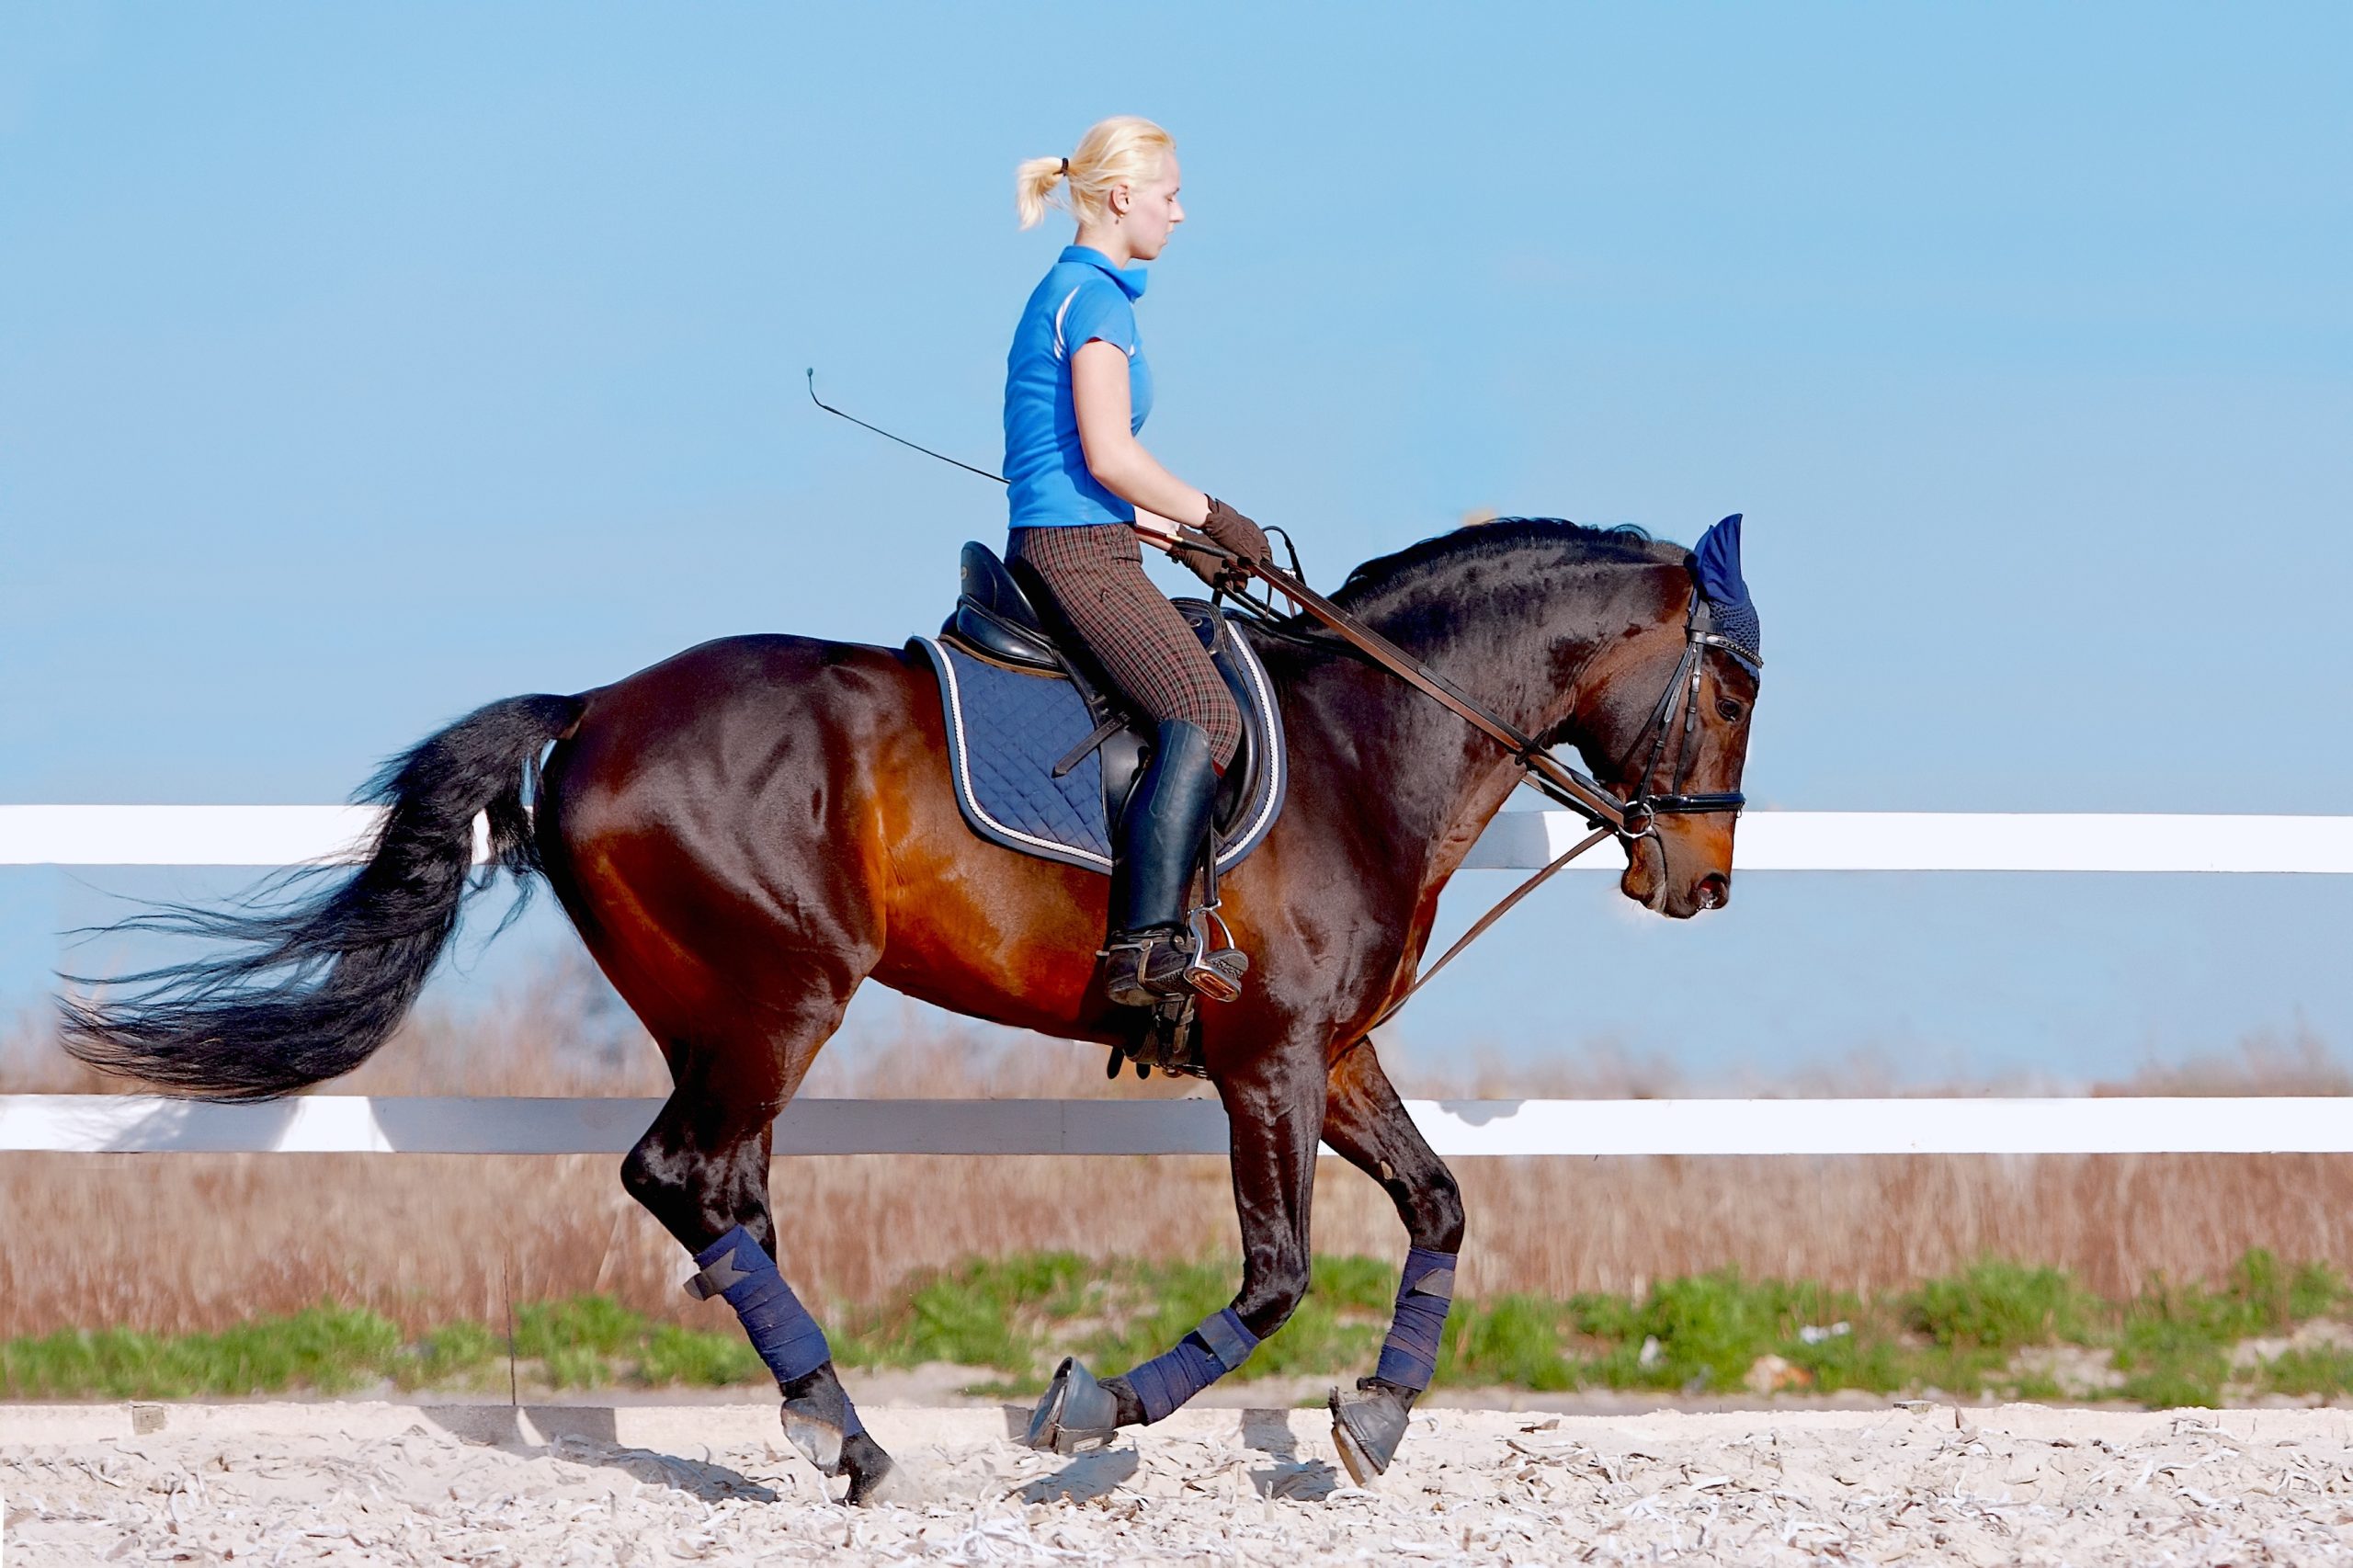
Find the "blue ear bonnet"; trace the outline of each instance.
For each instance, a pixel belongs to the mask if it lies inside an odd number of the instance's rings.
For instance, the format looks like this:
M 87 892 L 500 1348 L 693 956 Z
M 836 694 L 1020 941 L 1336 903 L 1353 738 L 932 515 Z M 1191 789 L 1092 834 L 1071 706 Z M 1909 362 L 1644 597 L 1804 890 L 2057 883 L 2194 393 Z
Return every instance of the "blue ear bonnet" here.
M 1760 622 L 1741 572 L 1741 514 L 1732 514 L 1706 530 L 1692 552 L 1692 570 L 1700 593 L 1710 608 L 1714 630 L 1754 654 L 1761 654 Z

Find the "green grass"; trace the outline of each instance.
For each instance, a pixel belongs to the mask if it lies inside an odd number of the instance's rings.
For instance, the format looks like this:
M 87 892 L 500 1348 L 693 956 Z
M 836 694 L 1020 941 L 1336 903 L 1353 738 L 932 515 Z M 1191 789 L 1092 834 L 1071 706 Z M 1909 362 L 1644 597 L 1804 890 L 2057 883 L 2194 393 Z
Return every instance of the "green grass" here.
M 2018 1359 L 2033 1348 L 2071 1345 L 2110 1358 L 2126 1398 L 2156 1406 L 2215 1404 L 2234 1392 L 2325 1398 L 2353 1392 L 2353 1351 L 2309 1342 L 2234 1374 L 2231 1354 L 2240 1342 L 2353 1312 L 2353 1291 L 2325 1264 L 2290 1267 L 2258 1250 L 2244 1256 L 2218 1282 L 2151 1280 L 2128 1301 L 2101 1300 L 2062 1271 L 1990 1259 L 1908 1290 L 1864 1296 L 1805 1281 L 1750 1280 L 1731 1270 L 1657 1282 L 1642 1295 L 1511 1296 L 1457 1301 L 1441 1348 L 1437 1379 L 1443 1385 L 1730 1393 L 1748 1386 L 1763 1358 L 1779 1358 L 1785 1386 L 2052 1399 L 2067 1392 Z M 1237 1275 L 1231 1262 L 1093 1261 L 1065 1253 L 974 1261 L 920 1278 L 889 1302 L 832 1306 L 824 1315 L 838 1361 L 849 1368 L 902 1368 L 943 1361 L 986 1373 L 972 1392 L 1017 1398 L 1035 1392 L 1059 1355 L 1072 1352 L 1107 1374 L 1159 1353 L 1231 1300 Z M 0 1342 L 0 1398 L 162 1398 L 345 1392 L 388 1383 L 406 1389 L 496 1388 L 508 1376 L 507 1335 L 481 1323 L 453 1322 L 412 1340 L 374 1312 L 324 1304 L 289 1316 L 256 1319 L 218 1334 L 159 1336 L 124 1331 L 66 1333 Z M 767 1375 L 723 1309 L 693 1326 L 654 1322 L 603 1296 L 520 1305 L 512 1343 L 518 1380 L 533 1389 L 759 1385 Z M 1352 1378 L 1372 1368 L 1396 1288 L 1393 1261 L 1343 1256 L 1317 1261 L 1306 1301 L 1239 1375 Z

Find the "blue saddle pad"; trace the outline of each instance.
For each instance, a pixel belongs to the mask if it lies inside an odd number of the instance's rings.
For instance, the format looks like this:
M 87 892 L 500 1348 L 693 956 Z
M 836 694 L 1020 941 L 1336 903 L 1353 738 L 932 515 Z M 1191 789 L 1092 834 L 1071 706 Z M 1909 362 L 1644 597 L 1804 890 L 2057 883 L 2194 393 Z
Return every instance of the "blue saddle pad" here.
M 1093 750 L 1059 779 L 1051 769 L 1093 733 L 1095 722 L 1073 682 L 1062 676 L 1011 668 L 940 640 L 914 639 L 934 666 L 940 687 L 955 794 L 965 821 L 983 839 L 1021 852 L 1108 874 L 1113 865 L 1100 749 Z M 1280 720 L 1267 674 L 1245 638 L 1230 631 L 1218 659 L 1232 686 L 1240 688 L 1245 730 L 1259 759 L 1251 794 L 1219 837 L 1218 864 L 1222 871 L 1240 863 L 1274 825 L 1283 801 L 1288 767 Z

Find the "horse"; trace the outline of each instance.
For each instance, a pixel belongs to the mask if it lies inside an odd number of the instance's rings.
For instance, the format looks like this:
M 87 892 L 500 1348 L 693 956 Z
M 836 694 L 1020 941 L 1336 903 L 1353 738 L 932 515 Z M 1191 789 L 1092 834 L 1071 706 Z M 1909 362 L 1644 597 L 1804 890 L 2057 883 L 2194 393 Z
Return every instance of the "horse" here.
M 116 998 L 65 1003 L 65 1046 L 85 1062 L 182 1095 L 244 1101 L 278 1096 L 348 1072 L 379 1048 L 417 995 L 472 889 L 478 816 L 498 867 L 548 882 L 601 970 L 658 1042 L 676 1086 L 620 1168 L 623 1186 L 704 1267 L 688 1289 L 729 1300 L 779 1381 L 787 1435 L 858 1504 L 879 1496 L 892 1461 L 858 1418 L 817 1325 L 783 1283 L 770 1187 L 772 1124 L 867 980 L 956 1013 L 1064 1039 L 1114 1044 L 1133 1035 L 1133 1011 L 1107 1004 L 1096 972 L 1108 895 L 1102 876 L 982 842 L 959 817 L 934 676 L 914 652 L 772 633 L 713 640 L 598 689 L 493 701 L 390 761 L 362 794 L 386 809 L 362 863 L 300 898 L 163 915 L 179 931 L 228 940 L 225 950 L 139 976 Z M 1165 1415 L 1284 1324 L 1309 1286 L 1311 1196 L 1319 1142 L 1377 1181 L 1392 1199 L 1410 1243 L 1395 1324 L 1376 1374 L 1334 1398 L 1335 1425 L 1352 1471 L 1384 1469 L 1431 1370 L 1467 1221 L 1456 1182 L 1410 1119 L 1368 1035 L 1412 985 L 1446 884 L 1518 780 L 1519 764 L 1466 722 L 1305 617 L 1237 620 L 1279 691 L 1292 767 L 1285 812 L 1256 853 L 1220 880 L 1223 920 L 1253 961 L 1245 995 L 1199 1009 L 1198 1061 L 1227 1112 L 1243 1276 L 1231 1304 L 1160 1360 L 1102 1381 L 1065 1360 L 1029 1437 L 1062 1452 Z M 1634 529 L 1515 518 L 1449 532 L 1357 567 L 1332 602 L 1546 745 L 1574 747 L 1600 783 L 1631 799 L 1652 796 L 1653 773 L 1675 728 L 1675 780 L 1736 804 L 1759 677 L 1751 646 L 1693 632 L 1710 585 L 1695 554 Z M 1677 920 L 1728 901 L 1736 811 L 1648 812 L 1627 835 L 1623 896 Z

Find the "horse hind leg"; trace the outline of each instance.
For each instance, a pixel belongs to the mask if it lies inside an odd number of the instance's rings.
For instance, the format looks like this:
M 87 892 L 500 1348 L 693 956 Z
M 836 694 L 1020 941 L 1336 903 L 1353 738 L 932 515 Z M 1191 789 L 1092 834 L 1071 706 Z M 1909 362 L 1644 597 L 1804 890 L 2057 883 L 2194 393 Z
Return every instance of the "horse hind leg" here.
M 1408 1232 L 1410 1244 L 1392 1317 L 1375 1372 L 1347 1392 L 1335 1387 L 1330 1397 L 1335 1441 L 1353 1478 L 1360 1487 L 1387 1470 L 1402 1440 L 1413 1404 L 1432 1381 L 1453 1290 L 1456 1261 L 1465 1232 L 1458 1184 L 1407 1114 L 1369 1040 L 1359 1040 L 1342 1054 L 1332 1069 L 1322 1141 L 1381 1184 L 1392 1198 Z
M 822 1329 L 794 1294 L 775 1262 L 779 1248 L 767 1187 L 774 1119 L 840 1017 L 840 1003 L 831 1003 L 814 1028 L 796 1029 L 782 1051 L 761 1044 L 725 1051 L 674 1044 L 669 1052 L 677 1085 L 652 1126 L 623 1162 L 622 1184 L 693 1256 L 699 1271 L 686 1288 L 700 1300 L 717 1297 L 734 1309 L 754 1348 L 778 1381 L 785 1435 L 824 1476 L 848 1475 L 847 1503 L 874 1502 L 894 1470 L 890 1457 L 866 1430 L 839 1378 Z

